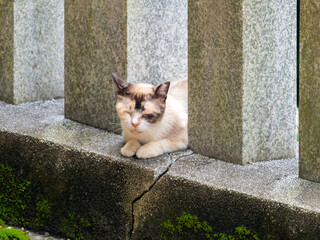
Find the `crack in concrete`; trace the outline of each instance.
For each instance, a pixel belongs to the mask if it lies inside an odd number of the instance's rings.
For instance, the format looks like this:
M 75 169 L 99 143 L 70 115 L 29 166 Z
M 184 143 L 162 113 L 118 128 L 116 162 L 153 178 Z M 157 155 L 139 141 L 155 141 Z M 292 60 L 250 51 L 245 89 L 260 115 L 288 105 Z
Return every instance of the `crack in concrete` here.
M 138 201 L 147 193 L 152 190 L 152 189 L 157 183 L 170 169 L 175 162 L 184 157 L 190 156 L 194 154 L 193 151 L 192 153 L 180 156 L 174 160 L 172 155 L 169 152 L 168 154 L 171 160 L 172 160 L 168 167 L 160 174 L 156 177 L 153 183 L 149 186 L 147 190 L 143 191 L 139 196 L 132 201 L 132 221 L 130 230 L 129 235 L 129 239 L 132 239 L 132 237 L 134 230 L 134 222 L 135 218 L 134 213 L 134 204 Z

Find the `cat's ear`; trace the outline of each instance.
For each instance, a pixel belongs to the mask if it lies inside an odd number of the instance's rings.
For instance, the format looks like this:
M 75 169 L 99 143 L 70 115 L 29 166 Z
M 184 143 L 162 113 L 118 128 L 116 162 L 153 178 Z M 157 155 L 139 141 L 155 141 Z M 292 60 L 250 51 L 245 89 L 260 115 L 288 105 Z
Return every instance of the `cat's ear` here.
M 166 83 L 161 83 L 160 85 L 156 87 L 155 93 L 155 97 L 160 99 L 164 101 L 166 100 L 168 91 L 170 86 L 170 82 L 164 82 Z
M 130 84 L 126 82 L 115 74 L 116 73 L 112 73 L 112 77 L 113 77 L 115 83 L 116 83 L 118 90 L 120 90 L 120 91 L 128 87 L 129 85 Z

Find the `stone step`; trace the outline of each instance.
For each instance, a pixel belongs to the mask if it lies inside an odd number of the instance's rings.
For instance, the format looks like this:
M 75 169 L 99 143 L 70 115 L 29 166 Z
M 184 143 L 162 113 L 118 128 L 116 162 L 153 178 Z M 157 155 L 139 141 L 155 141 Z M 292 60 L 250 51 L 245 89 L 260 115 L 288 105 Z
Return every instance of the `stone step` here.
M 195 154 L 191 150 L 167 154 L 156 158 L 143 160 L 134 158 L 125 158 L 120 155 L 120 149 L 123 144 L 121 136 L 65 119 L 63 99 L 42 102 L 27 103 L 14 106 L 0 102 L 0 162 L 6 164 L 19 171 L 26 178 L 41 183 L 45 197 L 51 202 L 55 220 L 62 220 L 71 209 L 78 215 L 92 219 L 92 232 L 88 239 L 158 239 L 161 233 L 160 223 L 185 211 L 204 219 L 217 230 L 223 230 L 244 224 L 248 227 L 258 229 L 265 225 L 284 239 L 317 239 L 320 232 L 320 184 L 298 178 L 298 159 L 289 159 L 242 165 L 236 165 Z M 57 231 L 57 226 L 52 226 L 52 232 Z

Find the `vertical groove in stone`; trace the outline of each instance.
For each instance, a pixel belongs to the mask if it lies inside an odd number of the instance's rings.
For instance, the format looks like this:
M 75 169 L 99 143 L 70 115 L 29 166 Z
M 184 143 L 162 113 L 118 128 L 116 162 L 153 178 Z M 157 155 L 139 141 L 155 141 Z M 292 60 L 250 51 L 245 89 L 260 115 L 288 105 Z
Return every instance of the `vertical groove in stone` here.
M 119 132 L 120 127 L 115 108 L 116 95 L 115 88 L 111 75 L 113 71 L 126 80 L 127 75 L 126 66 L 127 68 L 127 4 L 126 0 L 112 1 L 114 0 L 95 0 L 91 1 L 83 0 L 65 0 L 65 114 L 67 118 L 93 126 L 116 132 Z
M 4 101 L 9 103 L 13 103 L 13 95 L 14 73 L 13 69 L 14 67 L 14 61 L 13 57 L 14 53 L 14 9 L 14 1 L 0 0 L 0 101 Z
M 244 0 L 244 5 L 243 12 L 244 18 L 243 31 L 244 39 L 244 67 L 243 130 L 243 162 L 253 161 L 255 162 L 260 161 L 296 157 L 297 152 L 296 129 L 296 35 L 296 3 L 290 0 L 280 1 L 276 0 L 264 1 L 258 1 Z
M 302 178 L 313 181 L 320 182 L 320 31 L 319 27 L 320 21 L 320 3 L 316 0 L 305 0 L 300 2 L 301 5 L 300 10 L 300 69 L 299 77 L 300 83 L 299 88 L 300 92 L 299 109 L 299 170 L 299 174 Z
M 243 35 L 242 22 L 242 1 L 224 0 L 213 1 L 211 0 L 189 0 L 188 13 L 188 46 L 189 62 L 188 68 L 189 90 L 189 145 L 195 152 L 226 161 L 236 163 L 242 163 L 242 121 L 243 77 L 243 50 L 242 39 Z

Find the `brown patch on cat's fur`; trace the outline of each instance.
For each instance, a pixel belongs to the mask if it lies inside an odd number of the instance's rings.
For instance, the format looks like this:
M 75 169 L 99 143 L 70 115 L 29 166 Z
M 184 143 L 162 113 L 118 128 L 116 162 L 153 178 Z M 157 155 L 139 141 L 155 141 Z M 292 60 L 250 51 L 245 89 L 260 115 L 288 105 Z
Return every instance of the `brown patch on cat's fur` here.
M 129 84 L 129 86 L 117 92 L 119 95 L 131 101 L 131 105 L 129 109 L 132 113 L 134 110 L 142 113 L 146 121 L 150 123 L 155 123 L 160 120 L 163 116 L 166 105 L 164 100 L 155 95 L 155 92 L 158 87 L 153 86 L 145 84 Z M 149 104 L 145 107 L 146 102 L 150 102 L 152 104 Z
M 122 107 L 118 108 L 119 117 L 124 118 L 128 116 L 125 114 L 131 113 L 131 114 L 135 111 L 142 113 L 142 117 L 149 123 L 155 123 L 160 120 L 161 120 L 164 114 L 166 106 L 166 101 L 168 90 L 170 86 L 170 82 L 163 83 L 158 86 L 153 86 L 149 84 L 140 83 L 138 84 L 134 84 L 128 83 L 113 73 L 112 76 L 117 86 L 117 90 L 118 96 L 118 102 L 123 102 Z M 152 104 L 148 104 L 146 108 L 145 105 L 148 101 Z

